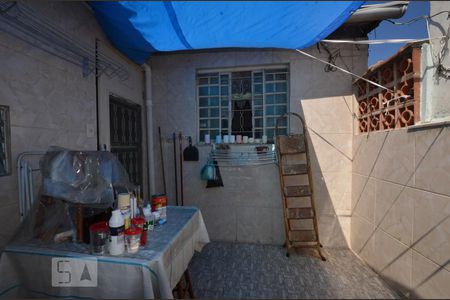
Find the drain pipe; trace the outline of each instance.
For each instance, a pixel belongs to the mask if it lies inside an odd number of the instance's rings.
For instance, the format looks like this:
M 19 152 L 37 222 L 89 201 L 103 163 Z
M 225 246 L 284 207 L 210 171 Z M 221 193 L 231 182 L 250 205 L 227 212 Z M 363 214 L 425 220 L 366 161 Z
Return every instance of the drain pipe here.
M 153 116 L 152 112 L 153 108 L 152 99 L 152 79 L 151 68 L 146 62 L 142 66 L 145 76 L 145 101 L 146 109 L 147 131 L 147 147 L 148 155 L 147 164 L 149 183 L 149 197 L 156 193 L 155 188 L 155 173 L 154 154 L 153 123 Z

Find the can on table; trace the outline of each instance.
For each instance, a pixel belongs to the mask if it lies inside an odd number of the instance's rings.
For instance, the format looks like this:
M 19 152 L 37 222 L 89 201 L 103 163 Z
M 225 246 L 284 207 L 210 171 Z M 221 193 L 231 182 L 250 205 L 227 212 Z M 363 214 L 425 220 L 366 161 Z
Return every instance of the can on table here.
M 90 237 L 90 253 L 96 255 L 104 255 L 107 251 L 107 242 L 109 238 L 109 230 L 108 223 L 105 221 L 101 221 L 103 222 L 98 222 L 93 224 L 89 227 Z
M 159 212 L 160 216 L 160 220 L 159 222 L 160 224 L 164 224 L 167 220 L 167 199 L 166 195 L 162 194 L 160 195 L 153 195 L 152 198 L 152 211 L 155 212 Z

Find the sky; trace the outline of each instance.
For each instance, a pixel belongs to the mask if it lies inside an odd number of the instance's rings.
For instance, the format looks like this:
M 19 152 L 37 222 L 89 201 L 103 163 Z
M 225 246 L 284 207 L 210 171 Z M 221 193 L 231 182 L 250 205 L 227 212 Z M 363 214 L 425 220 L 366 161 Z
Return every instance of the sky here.
M 423 19 L 408 25 L 395 25 L 385 21 L 382 21 L 378 27 L 369 34 L 369 39 L 411 38 L 416 39 L 424 38 L 428 37 L 425 20 Z M 397 52 L 404 44 L 392 44 L 370 45 L 369 48 L 369 66 L 380 60 L 385 60 Z M 394 20 L 398 22 L 405 22 L 421 15 L 429 15 L 429 1 L 410 1 L 406 13 L 402 16 L 404 17 Z M 371 2 L 366 2 L 366 4 L 371 4 Z M 375 3 L 382 1 L 372 2 Z

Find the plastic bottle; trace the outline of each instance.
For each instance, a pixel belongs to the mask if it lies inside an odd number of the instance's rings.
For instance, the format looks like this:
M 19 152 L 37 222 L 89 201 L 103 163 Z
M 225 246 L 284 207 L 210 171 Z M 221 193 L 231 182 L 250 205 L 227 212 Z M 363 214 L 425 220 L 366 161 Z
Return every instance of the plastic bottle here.
M 111 255 L 119 255 L 123 254 L 125 249 L 124 230 L 124 220 L 120 210 L 114 210 L 108 224 L 110 229 L 109 246 L 109 251 Z
M 154 226 L 155 220 L 154 215 L 152 214 L 150 205 L 147 205 L 147 206 L 143 208 L 143 212 L 146 222 L 145 226 L 147 231 L 152 231 L 154 230 Z
M 124 219 L 125 229 L 128 229 L 131 225 L 131 205 L 130 194 L 126 193 L 122 193 L 118 195 L 118 209 L 121 211 L 123 219 Z

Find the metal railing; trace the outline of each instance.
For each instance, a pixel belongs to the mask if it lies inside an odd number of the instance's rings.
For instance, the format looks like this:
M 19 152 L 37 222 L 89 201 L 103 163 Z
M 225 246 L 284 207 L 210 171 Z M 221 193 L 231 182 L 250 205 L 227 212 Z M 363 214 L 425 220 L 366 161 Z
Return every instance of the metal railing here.
M 47 152 L 41 151 L 31 151 L 27 152 L 23 152 L 18 155 L 17 162 L 18 185 L 19 195 L 19 204 L 20 222 L 24 219 L 28 212 L 34 204 L 35 198 L 33 172 L 39 172 L 40 170 L 39 166 L 37 167 L 30 160 L 30 158 L 43 155 Z

